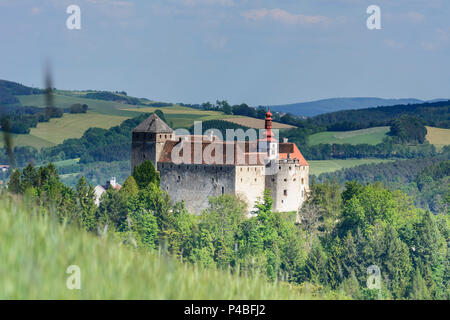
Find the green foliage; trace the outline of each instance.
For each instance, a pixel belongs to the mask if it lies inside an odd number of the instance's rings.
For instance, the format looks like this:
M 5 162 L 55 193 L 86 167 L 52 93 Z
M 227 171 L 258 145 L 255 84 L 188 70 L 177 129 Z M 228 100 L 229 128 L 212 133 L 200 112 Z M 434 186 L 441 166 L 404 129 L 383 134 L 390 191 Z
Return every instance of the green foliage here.
M 167 123 L 167 121 L 163 112 L 164 111 L 162 111 L 158 109 L 153 112 L 163 121 Z
M 421 144 L 425 142 L 425 138 L 427 133 L 427 130 L 424 125 L 422 121 L 415 117 L 414 117 L 404 115 L 394 120 L 393 121 L 390 130 L 389 135 L 391 135 L 397 143 L 417 143 Z
M 159 186 L 160 183 L 160 179 L 159 174 L 154 167 L 152 162 L 148 160 L 146 160 L 139 165 L 135 167 L 133 174 L 133 178 L 134 178 L 139 189 L 143 189 L 147 187 L 149 184 L 155 184 Z
M 115 239 L 111 237 L 100 239 L 91 234 L 70 225 L 61 225 L 39 207 L 27 207 L 4 195 L 0 200 L 0 242 L 2 246 L 0 253 L 0 271 L 8 280 L 2 279 L 2 284 L 9 284 L 0 286 L 0 299 L 10 300 L 21 299 L 66 299 L 70 300 L 109 299 L 242 299 L 303 299 L 326 298 L 317 293 L 300 287 L 291 288 L 278 283 L 268 283 L 259 277 L 245 277 L 212 269 L 202 269 L 195 265 L 182 264 L 171 257 L 162 258 L 156 251 L 138 252 L 131 248 L 122 245 Z M 82 290 L 68 290 L 65 285 L 68 276 L 65 272 L 68 266 L 75 264 L 81 268 Z
M 81 177 L 78 182 L 75 191 L 76 202 L 78 207 L 79 213 L 79 223 L 85 230 L 90 231 L 94 231 L 96 227 L 96 221 L 95 217 L 96 211 L 96 206 L 94 200 L 94 191 L 92 186 L 87 184 L 85 178 Z
M 391 189 L 397 189 L 404 192 L 413 198 L 415 205 L 424 209 L 430 210 L 435 213 L 448 213 L 450 206 L 450 171 L 449 161 L 450 153 L 447 150 L 437 157 L 429 158 L 405 160 L 379 164 L 364 165 L 331 173 L 323 174 L 318 177 L 318 181 L 323 182 L 330 180 L 337 180 L 342 186 L 348 181 L 355 180 L 364 184 L 378 181 Z
M 98 224 L 104 226 L 104 228 L 108 228 L 110 226 L 115 229 L 121 228 L 124 224 L 128 213 L 128 197 L 133 195 L 122 191 L 118 191 L 112 188 L 108 188 L 102 196 L 100 200 L 100 204 L 96 214 L 96 219 Z
M 381 274 L 381 298 L 386 299 L 449 299 L 449 259 L 448 244 L 450 221 L 446 215 L 435 216 L 429 212 L 414 207 L 412 200 L 400 191 L 387 189 L 378 183 L 365 185 L 355 182 L 347 183 L 344 190 L 335 182 L 322 184 L 314 182 L 307 200 L 299 213 L 297 225 L 285 214 L 273 212 L 270 191 L 266 190 L 249 217 L 245 202 L 230 194 L 209 198 L 209 207 L 198 217 L 189 213 L 183 202 L 174 204 L 155 182 L 150 180 L 140 188 L 132 176 L 127 179 L 121 191 L 110 189 L 102 196 L 99 208 L 95 207 L 93 189 L 82 177 L 74 190 L 65 186 L 59 180 L 56 168 L 52 165 L 37 169 L 30 165 L 23 170 L 13 172 L 8 189 L 22 195 L 32 206 L 53 214 L 62 222 L 75 225 L 105 238 L 114 237 L 126 245 L 152 252 L 156 249 L 167 258 L 167 253 L 185 263 L 193 263 L 204 270 L 225 269 L 243 277 L 255 277 L 276 282 L 288 282 L 295 288 L 312 287 L 321 294 L 337 298 L 344 295 L 359 299 L 379 299 L 380 290 L 367 288 L 368 267 L 374 265 L 379 267 Z M 440 177 L 445 174 L 445 165 L 427 171 L 426 176 Z
M 71 114 L 82 113 L 87 113 L 88 107 L 88 105 L 87 104 L 83 104 L 77 103 L 70 106 L 69 111 Z
M 125 181 L 123 184 L 122 189 L 121 187 L 120 192 L 125 194 L 125 195 L 129 197 L 138 195 L 139 190 L 138 186 L 133 176 L 129 176 Z

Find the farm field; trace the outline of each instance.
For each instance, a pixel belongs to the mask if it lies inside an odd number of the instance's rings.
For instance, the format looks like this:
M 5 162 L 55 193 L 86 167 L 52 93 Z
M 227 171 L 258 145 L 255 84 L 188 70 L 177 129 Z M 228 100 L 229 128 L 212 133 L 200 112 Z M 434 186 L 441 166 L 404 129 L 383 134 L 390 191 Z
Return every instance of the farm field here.
M 50 142 L 54 144 L 60 144 L 65 140 L 71 138 L 80 138 L 87 129 L 91 127 L 97 127 L 106 129 L 118 125 L 130 117 L 118 116 L 94 113 L 89 111 L 87 114 L 66 114 L 61 118 L 52 118 L 49 122 L 39 123 L 36 128 L 32 128 L 30 134 L 34 136 Z
M 309 145 L 328 144 L 346 144 L 346 143 L 355 145 L 358 144 L 366 144 L 375 145 L 381 143 L 383 139 L 389 131 L 391 129 L 387 126 L 350 131 L 338 132 L 334 132 L 330 131 L 317 133 L 309 136 Z
M 71 95 L 66 95 L 55 93 L 54 96 L 54 106 L 61 108 L 68 108 L 75 103 L 86 104 L 88 105 L 90 111 L 93 111 L 97 113 L 102 114 L 114 116 L 120 116 L 133 117 L 137 115 L 138 113 L 134 111 L 130 111 L 125 109 L 119 109 L 121 108 L 132 107 L 136 107 L 134 106 L 120 103 L 112 101 L 108 101 L 92 99 L 88 99 Z M 45 95 L 25 95 L 23 96 L 17 96 L 20 102 L 24 106 L 30 106 L 45 107 Z
M 12 139 L 14 147 L 19 146 L 17 147 L 28 146 L 32 146 L 38 149 L 55 146 L 55 144 L 51 142 L 35 136 L 31 134 L 11 134 Z M 2 137 L 0 140 L 0 148 L 4 146 L 4 140 Z
M 323 173 L 334 172 L 342 169 L 349 168 L 361 165 L 377 163 L 390 162 L 394 160 L 382 159 L 346 159 L 344 160 L 309 160 L 310 167 L 309 174 L 318 176 Z
M 228 121 L 244 126 L 257 129 L 264 129 L 265 125 L 265 120 L 248 117 L 238 116 L 234 116 L 229 118 L 223 119 L 227 121 Z M 276 122 L 273 122 L 273 128 L 278 129 L 285 129 L 294 128 L 294 126 L 289 125 Z
M 101 114 L 89 112 L 86 114 L 67 114 L 66 112 L 62 118 L 53 118 L 48 122 L 38 123 L 37 128 L 31 128 L 30 134 L 12 134 L 14 146 L 31 146 L 40 149 L 44 147 L 50 147 L 61 143 L 65 140 L 71 138 L 80 138 L 87 129 L 91 127 L 97 127 L 106 129 L 118 125 L 130 117 Z M 3 138 L 0 142 L 0 146 L 3 146 Z
M 227 272 L 213 269 L 204 269 L 188 264 L 183 264 L 171 257 L 159 255 L 157 250 L 137 250 L 120 244 L 117 240 L 106 238 L 102 239 L 70 225 L 61 225 L 57 220 L 45 214 L 36 207 L 17 202 L 3 195 L 0 199 L 0 240 L 2 247 L 0 254 L 2 281 L 0 288 L 0 299 L 165 299 L 284 299 L 308 299 L 321 298 L 303 289 L 268 281 L 256 276 L 240 277 Z M 70 265 L 79 266 L 81 273 L 81 290 L 68 290 L 66 285 L 69 275 L 65 272 Z
M 426 126 L 427 132 L 426 138 L 430 143 L 435 145 L 438 147 L 442 147 L 446 145 L 450 145 L 450 129 L 437 128 L 433 127 Z

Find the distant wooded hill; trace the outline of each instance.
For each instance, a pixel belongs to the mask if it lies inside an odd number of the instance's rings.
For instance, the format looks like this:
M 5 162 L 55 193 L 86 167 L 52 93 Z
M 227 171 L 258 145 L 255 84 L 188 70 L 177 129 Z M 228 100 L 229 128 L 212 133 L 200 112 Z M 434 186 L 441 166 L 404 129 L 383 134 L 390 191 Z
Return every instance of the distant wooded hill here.
M 389 99 L 366 97 L 357 97 L 353 98 L 333 98 L 314 101 L 281 105 L 270 106 L 270 110 L 277 112 L 284 112 L 294 114 L 292 115 L 311 117 L 321 114 L 343 110 L 370 108 L 381 106 L 390 106 L 404 104 L 415 104 L 427 102 L 427 101 L 412 98 L 402 99 Z M 444 100 L 446 99 L 437 99 L 429 102 L 435 102 Z
M 392 121 L 404 115 L 414 116 L 422 120 L 424 124 L 435 127 L 446 128 L 450 128 L 450 100 L 437 102 L 417 104 L 406 104 L 391 106 L 386 106 L 374 108 L 370 108 L 355 110 L 346 110 L 329 113 L 313 117 L 314 123 L 319 126 L 325 126 L 330 131 L 339 131 L 354 130 L 372 127 L 391 125 Z

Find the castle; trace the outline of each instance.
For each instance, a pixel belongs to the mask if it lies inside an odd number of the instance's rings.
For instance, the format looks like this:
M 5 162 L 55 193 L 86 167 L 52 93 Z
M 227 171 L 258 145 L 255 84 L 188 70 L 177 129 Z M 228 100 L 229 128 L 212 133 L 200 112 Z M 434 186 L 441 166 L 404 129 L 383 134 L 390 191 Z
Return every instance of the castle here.
M 212 135 L 178 135 L 163 121 L 154 113 L 133 130 L 132 137 L 132 173 L 136 166 L 147 160 L 151 161 L 160 174 L 161 182 L 161 188 L 166 191 L 175 202 L 184 201 L 188 211 L 198 214 L 208 206 L 208 197 L 226 194 L 233 194 L 246 201 L 250 213 L 257 200 L 263 196 L 265 189 L 270 189 L 273 202 L 273 210 L 281 212 L 297 211 L 305 199 L 309 190 L 309 165 L 296 145 L 286 139 L 279 143 L 274 137 L 272 130 L 272 115 L 269 110 L 266 114 L 265 127 L 261 138 L 254 141 L 223 141 Z

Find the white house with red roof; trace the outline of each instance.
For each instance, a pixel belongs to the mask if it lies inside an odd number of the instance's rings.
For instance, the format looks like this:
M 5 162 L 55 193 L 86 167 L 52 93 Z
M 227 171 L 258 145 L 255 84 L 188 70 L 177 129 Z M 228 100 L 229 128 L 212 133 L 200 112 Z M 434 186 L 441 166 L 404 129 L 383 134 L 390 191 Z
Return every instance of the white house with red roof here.
M 187 208 L 194 213 L 199 213 L 208 207 L 209 197 L 225 194 L 233 194 L 244 200 L 248 206 L 248 212 L 252 211 L 257 200 L 263 197 L 264 189 L 270 189 L 273 200 L 273 210 L 281 212 L 298 211 L 306 197 L 309 190 L 309 165 L 296 145 L 286 139 L 278 143 L 272 130 L 272 115 L 269 110 L 266 114 L 265 127 L 261 138 L 255 141 L 223 141 L 214 136 L 209 135 L 195 136 L 177 136 L 175 132 L 155 114 L 151 116 L 133 130 L 132 147 L 132 170 L 145 160 L 150 160 L 160 173 L 162 189 L 167 192 L 174 202 L 184 201 Z

